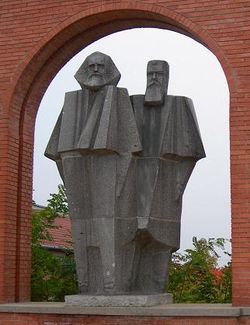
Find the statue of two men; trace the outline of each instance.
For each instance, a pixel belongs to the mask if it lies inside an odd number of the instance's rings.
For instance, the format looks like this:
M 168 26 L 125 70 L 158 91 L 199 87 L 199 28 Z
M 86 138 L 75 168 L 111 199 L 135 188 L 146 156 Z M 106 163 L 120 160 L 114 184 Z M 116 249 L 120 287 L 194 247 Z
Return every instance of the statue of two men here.
M 135 95 L 130 98 L 126 89 L 116 87 L 121 75 L 110 57 L 98 51 L 87 57 L 75 76 L 82 89 L 66 93 L 64 105 L 46 149 L 45 155 L 56 163 L 66 189 L 72 226 L 72 234 L 78 281 L 80 293 L 102 295 L 161 293 L 165 291 L 168 275 L 168 267 L 172 252 L 179 248 L 180 240 L 180 223 L 183 192 L 194 167 L 197 161 L 205 156 L 192 101 L 185 97 L 167 95 L 169 75 L 169 65 L 164 61 L 155 60 L 148 63 L 147 72 L 147 87 L 145 95 Z

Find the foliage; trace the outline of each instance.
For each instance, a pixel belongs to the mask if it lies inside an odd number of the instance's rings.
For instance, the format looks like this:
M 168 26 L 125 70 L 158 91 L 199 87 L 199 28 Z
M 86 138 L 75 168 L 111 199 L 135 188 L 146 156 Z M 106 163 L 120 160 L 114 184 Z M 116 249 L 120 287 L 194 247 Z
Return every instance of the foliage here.
M 76 279 L 75 272 L 74 263 L 72 255 L 56 256 L 41 247 L 36 247 L 32 249 L 32 301 L 63 301 L 65 294 L 71 294 L 76 293 L 77 289 Z
M 226 240 L 222 238 L 197 239 L 196 237 L 193 237 L 193 248 L 185 250 L 184 254 L 178 253 L 173 254 L 173 257 L 170 269 L 168 291 L 173 293 L 174 301 L 180 303 L 226 303 L 231 301 L 231 263 L 221 268 L 218 267 L 219 255 L 217 251 L 219 250 L 225 254 L 231 255 L 225 251 Z
M 40 245 L 40 241 L 46 239 L 51 240 L 49 233 L 49 229 L 53 228 L 53 224 L 55 219 L 58 215 L 63 216 L 68 213 L 68 207 L 67 200 L 65 192 L 65 189 L 63 185 L 58 185 L 58 193 L 54 194 L 50 194 L 51 198 L 47 201 L 48 205 L 44 209 L 33 212 L 32 219 L 32 245 Z
M 65 294 L 71 294 L 76 292 L 77 290 L 75 266 L 72 251 L 65 251 L 65 254 L 61 256 L 56 256 L 41 246 L 41 240 L 51 240 L 49 230 L 54 227 L 53 223 L 58 214 L 59 213 L 64 215 L 67 211 L 67 204 L 64 187 L 59 185 L 57 194 L 51 194 L 51 198 L 48 202 L 48 206 L 42 210 L 33 213 L 32 220 L 32 268 L 31 285 L 32 291 L 31 295 L 33 301 L 63 301 Z
M 51 198 L 48 201 L 48 207 L 51 211 L 52 214 L 59 214 L 64 215 L 68 214 L 68 206 L 67 199 L 66 195 L 65 188 L 62 184 L 59 184 L 58 187 L 58 193 L 50 194 Z

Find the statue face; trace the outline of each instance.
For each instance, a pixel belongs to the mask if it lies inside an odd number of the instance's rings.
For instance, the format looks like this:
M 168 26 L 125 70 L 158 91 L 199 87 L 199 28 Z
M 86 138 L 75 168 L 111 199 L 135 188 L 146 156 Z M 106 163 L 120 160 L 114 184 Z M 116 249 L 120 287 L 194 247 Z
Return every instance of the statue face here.
M 104 56 L 99 53 L 96 53 L 90 57 L 87 62 L 87 77 L 86 84 L 90 87 L 97 88 L 101 87 L 106 83 L 105 76 L 105 60 Z
M 145 97 L 145 104 L 150 106 L 155 106 L 163 104 L 164 98 L 165 93 L 167 92 L 168 78 L 168 73 L 169 71 L 167 62 L 158 60 L 153 60 L 155 61 L 151 61 L 148 63 L 147 72 L 147 87 Z
M 154 65 L 152 64 L 148 66 L 147 75 L 147 87 L 150 87 L 155 85 L 161 87 L 162 87 L 164 79 L 164 70 L 161 62 L 156 62 Z
M 120 78 L 120 74 L 118 70 L 110 57 L 100 52 L 94 52 L 86 58 L 86 59 L 75 75 L 76 80 L 77 80 L 83 89 L 85 87 L 95 91 L 107 85 L 117 85 Z

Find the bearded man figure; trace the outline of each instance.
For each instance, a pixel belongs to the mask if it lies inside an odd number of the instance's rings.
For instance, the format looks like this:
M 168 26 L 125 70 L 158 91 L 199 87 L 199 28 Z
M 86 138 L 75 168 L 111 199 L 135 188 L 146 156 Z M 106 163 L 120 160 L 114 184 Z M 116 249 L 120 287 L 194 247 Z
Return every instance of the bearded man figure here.
M 128 292 L 130 288 L 133 261 L 134 247 L 131 242 L 135 235 L 136 227 L 135 163 L 132 153 L 142 150 L 131 103 L 126 89 L 116 87 L 121 75 L 110 57 L 100 52 L 96 52 L 87 57 L 75 76 L 82 89 L 66 93 L 63 108 L 52 134 L 45 152 L 46 156 L 55 161 L 66 188 L 72 227 L 72 234 L 80 294 L 110 295 Z
M 166 61 L 155 60 L 148 62 L 147 71 L 147 86 L 145 95 L 137 95 L 131 96 L 143 151 L 134 155 L 138 155 L 137 164 L 137 174 L 136 181 L 138 230 L 136 236 L 137 247 L 136 260 L 134 266 L 134 284 L 136 291 L 143 293 L 153 292 L 158 293 L 164 292 L 167 286 L 169 262 L 173 252 L 180 248 L 180 227 L 182 204 L 182 198 L 185 188 L 197 161 L 205 156 L 193 105 L 192 100 L 185 97 L 167 95 L 169 76 L 169 66 Z

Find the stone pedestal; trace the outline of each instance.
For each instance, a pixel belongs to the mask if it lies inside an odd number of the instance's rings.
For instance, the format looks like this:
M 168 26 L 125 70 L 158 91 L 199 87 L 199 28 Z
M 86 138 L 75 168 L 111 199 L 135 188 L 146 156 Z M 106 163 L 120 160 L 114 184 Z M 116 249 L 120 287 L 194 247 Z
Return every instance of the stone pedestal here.
M 116 295 L 112 296 L 92 295 L 71 295 L 65 296 L 65 303 L 72 306 L 93 307 L 148 307 L 153 306 L 173 303 L 172 294 L 166 293 L 162 294 L 142 295 Z

